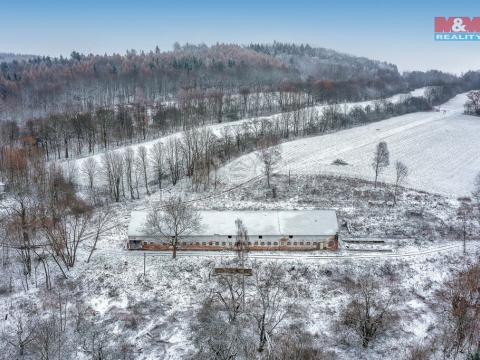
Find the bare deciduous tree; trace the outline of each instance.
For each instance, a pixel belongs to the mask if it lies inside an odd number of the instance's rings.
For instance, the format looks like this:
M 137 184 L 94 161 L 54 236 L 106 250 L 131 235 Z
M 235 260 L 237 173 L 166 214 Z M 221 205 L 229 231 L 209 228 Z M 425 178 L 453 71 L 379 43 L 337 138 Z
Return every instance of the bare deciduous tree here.
M 474 91 L 470 91 L 467 96 L 468 97 L 468 101 L 465 105 L 465 111 L 467 114 L 476 115 L 480 115 L 480 91 L 476 90 Z
M 37 205 L 34 196 L 28 191 L 19 190 L 12 193 L 9 201 L 2 209 L 6 215 L 4 223 L 5 228 L 8 234 L 9 246 L 17 250 L 23 265 L 25 276 L 29 276 L 32 272 L 32 251 L 35 246 L 35 236 L 37 225 L 36 217 L 37 209 Z
M 197 316 L 197 320 L 192 326 L 192 332 L 194 335 L 194 342 L 199 350 L 192 359 L 199 360 L 233 360 L 239 358 L 250 359 L 255 358 L 255 349 L 251 346 L 251 342 L 246 330 L 247 325 L 246 318 L 240 318 L 233 322 L 225 321 L 223 314 L 211 299 L 207 298 L 200 310 Z
M 36 336 L 36 327 L 34 323 L 31 319 L 24 316 L 21 314 L 9 321 L 13 325 L 9 332 L 3 329 L 1 338 L 3 338 L 5 342 L 14 347 L 19 357 L 23 357 L 25 355 L 27 346 L 28 346 L 35 340 Z
M 259 358 L 259 352 L 266 352 L 260 358 L 273 359 L 290 359 L 295 352 L 287 350 L 290 344 L 280 348 L 287 338 L 293 341 L 301 340 L 297 338 L 289 338 L 290 327 L 286 326 L 288 320 L 292 320 L 300 314 L 301 306 L 295 306 L 294 297 L 308 295 L 291 278 L 287 279 L 288 274 L 277 264 L 271 264 L 254 266 L 254 276 L 246 278 L 246 285 L 251 291 L 246 292 L 247 296 L 247 306 L 242 308 L 243 288 L 243 280 L 236 274 L 232 274 L 216 276 L 214 286 L 211 293 L 207 296 L 192 328 L 195 335 L 194 340 L 200 350 L 195 359 L 244 359 Z M 296 357 L 300 359 L 312 359 L 316 357 L 308 357 L 307 354 L 320 354 L 310 347 L 311 342 L 303 335 L 304 344 L 299 344 L 298 349 L 305 357 Z M 254 334 L 249 330 L 254 328 Z
M 408 169 L 406 165 L 402 162 L 400 161 L 396 161 L 395 164 L 395 175 L 394 196 L 394 204 L 398 203 L 397 202 L 398 189 L 404 182 L 408 176 Z
M 175 138 L 173 139 L 169 139 L 166 146 L 166 163 L 170 174 L 170 178 L 173 185 L 175 185 L 181 177 L 182 164 L 181 153 L 181 145 L 179 139 Z
M 284 333 L 280 335 L 276 345 L 273 349 L 272 359 L 279 360 L 332 360 L 336 358 L 333 352 L 330 353 L 323 350 L 323 344 L 316 339 L 312 334 L 304 330 L 301 324 L 295 324 L 287 329 Z
M 123 161 L 122 157 L 120 153 L 113 151 L 115 152 L 106 152 L 103 157 L 103 164 L 105 177 L 107 182 L 109 186 L 110 193 L 115 201 L 116 202 L 120 202 L 121 190 L 121 185 L 123 177 Z
M 89 255 L 87 259 L 88 264 L 95 250 L 96 250 L 96 246 L 99 239 L 102 234 L 104 234 L 107 229 L 107 225 L 113 220 L 114 214 L 110 206 L 106 206 L 105 208 L 99 209 L 96 211 L 96 215 L 93 219 L 92 224 L 95 231 L 91 248 Z
M 245 262 L 248 256 L 249 249 L 248 240 L 248 231 L 246 227 L 241 219 L 235 219 L 236 230 L 236 234 L 235 251 L 237 252 L 239 263 L 243 271 L 245 268 Z M 241 276 L 242 278 L 242 305 L 243 311 L 245 308 L 245 272 L 242 272 Z
M 132 148 L 128 147 L 129 148 L 126 148 L 123 154 L 124 165 L 125 169 L 125 176 L 128 189 L 129 190 L 131 199 L 135 199 L 134 190 L 134 180 L 133 175 L 135 172 L 135 156 L 134 152 Z
M 392 308 L 394 297 L 390 290 L 381 286 L 371 275 L 366 274 L 352 284 L 348 291 L 351 296 L 351 299 L 341 315 L 341 324 L 358 336 L 364 348 L 368 346 L 372 340 L 391 326 L 396 317 L 396 315 Z
M 228 320 L 231 324 L 236 321 L 239 314 L 243 311 L 244 291 L 245 288 L 244 283 L 237 274 L 218 275 L 216 286 L 212 297 L 219 302 L 228 316 Z
M 461 271 L 445 283 L 445 287 L 437 293 L 437 300 L 443 311 L 440 313 L 442 317 L 439 326 L 442 331 L 442 336 L 443 350 L 447 358 L 456 358 L 460 354 L 464 355 L 473 352 L 478 352 L 480 341 L 480 265 L 478 261 L 474 264 L 468 266 L 465 270 Z M 472 355 L 471 359 L 476 359 Z
M 387 143 L 382 141 L 382 142 L 378 143 L 375 150 L 373 159 L 371 165 L 375 173 L 375 189 L 377 186 L 378 177 L 383 170 L 389 165 L 389 153 L 387 145 Z
M 175 260 L 178 245 L 183 236 L 199 228 L 200 224 L 200 217 L 197 211 L 193 209 L 191 205 L 183 201 L 181 197 L 172 197 L 164 202 L 162 206 L 154 208 L 149 212 L 147 219 L 147 227 L 150 233 L 154 235 L 159 236 L 166 240 L 171 246 L 173 251 L 172 256 Z
M 85 239 L 85 232 L 89 226 L 92 213 L 90 208 L 80 201 L 75 204 L 69 204 L 68 208 L 64 208 L 54 209 L 43 218 L 42 225 L 43 231 L 50 244 L 52 251 L 52 255 L 55 259 L 58 257 L 68 270 L 75 265 L 79 246 Z
M 150 193 L 148 185 L 148 155 L 147 150 L 145 146 L 139 146 L 137 152 L 137 162 L 143 176 L 144 184 L 147 195 L 150 195 Z
M 48 261 L 50 257 L 49 254 L 43 246 L 41 250 L 37 249 L 33 249 L 34 254 L 35 253 L 37 261 L 42 264 L 43 270 L 44 270 L 45 280 L 45 286 L 47 290 L 51 290 L 52 289 L 52 285 L 50 273 L 49 261 Z
M 160 190 L 162 187 L 162 181 L 164 176 L 165 160 L 164 148 L 162 142 L 156 142 L 150 150 L 150 156 L 151 162 L 155 171 L 159 188 Z
M 255 321 L 255 328 L 258 335 L 258 351 L 263 352 L 268 345 L 272 343 L 272 338 L 275 334 L 280 324 L 293 314 L 294 307 L 292 302 L 290 302 L 288 294 L 288 287 L 295 285 L 285 283 L 284 278 L 284 273 L 278 265 L 270 265 L 262 269 L 258 269 L 255 273 L 255 293 L 252 299 L 250 299 L 252 303 L 249 307 L 251 315 Z
M 466 254 L 466 241 L 469 227 L 473 217 L 473 208 L 471 203 L 471 199 L 468 197 L 459 197 L 460 204 L 457 210 L 457 217 L 460 222 L 460 226 L 461 234 L 463 242 L 463 253 Z
M 89 188 L 92 192 L 94 189 L 95 183 L 95 179 L 98 174 L 99 170 L 97 161 L 92 157 L 88 157 L 85 161 L 82 162 L 80 170 L 83 175 L 87 177 L 89 186 Z
M 259 149 L 257 153 L 258 158 L 260 159 L 263 165 L 263 172 L 267 179 L 267 186 L 270 187 L 270 179 L 276 165 L 280 162 L 281 158 L 281 149 L 277 146 L 271 146 L 266 142 L 261 142 Z
M 478 223 L 480 224 L 480 173 L 478 173 L 475 179 L 474 185 L 474 189 L 472 192 L 472 197 L 474 201 L 475 210 Z

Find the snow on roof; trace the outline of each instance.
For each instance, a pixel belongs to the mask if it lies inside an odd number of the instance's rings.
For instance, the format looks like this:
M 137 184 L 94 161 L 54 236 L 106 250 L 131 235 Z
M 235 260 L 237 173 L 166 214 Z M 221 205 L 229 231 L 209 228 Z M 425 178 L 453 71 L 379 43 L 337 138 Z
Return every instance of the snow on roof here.
M 338 231 L 338 226 L 336 212 L 333 210 L 280 210 L 258 211 L 246 211 L 242 210 L 236 211 L 199 211 L 201 228 L 188 235 L 197 235 L 201 236 L 208 235 L 235 235 L 236 231 L 235 220 L 239 218 L 242 220 L 248 231 L 249 235 L 335 235 Z M 132 211 L 130 222 L 128 229 L 128 236 L 147 236 L 148 232 L 145 225 L 148 211 Z

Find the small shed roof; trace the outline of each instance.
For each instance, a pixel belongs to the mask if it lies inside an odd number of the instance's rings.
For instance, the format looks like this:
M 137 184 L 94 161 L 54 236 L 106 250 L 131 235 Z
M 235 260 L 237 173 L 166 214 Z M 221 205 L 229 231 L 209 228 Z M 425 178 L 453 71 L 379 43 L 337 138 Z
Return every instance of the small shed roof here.
M 336 212 L 333 210 L 279 210 L 257 211 L 246 211 L 242 210 L 236 211 L 229 210 L 225 211 L 199 211 L 201 228 L 188 235 L 194 236 L 223 235 L 236 235 L 235 219 L 241 219 L 248 230 L 249 235 L 276 235 L 280 236 L 287 235 L 335 235 L 338 231 L 338 226 Z M 128 232 L 128 236 L 148 236 L 148 232 L 145 225 L 148 211 L 132 211 Z

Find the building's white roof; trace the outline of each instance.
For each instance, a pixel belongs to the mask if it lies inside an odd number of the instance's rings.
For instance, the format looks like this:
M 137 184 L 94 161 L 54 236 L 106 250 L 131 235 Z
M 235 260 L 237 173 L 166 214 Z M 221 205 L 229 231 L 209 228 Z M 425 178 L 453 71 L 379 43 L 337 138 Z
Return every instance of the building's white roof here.
M 280 210 L 258 211 L 211 211 L 199 211 L 201 224 L 200 228 L 188 235 L 194 236 L 219 235 L 236 235 L 236 230 L 235 219 L 241 219 L 246 227 L 249 235 L 298 235 L 335 235 L 338 231 L 338 226 L 336 214 L 335 210 Z M 149 233 L 145 225 L 148 211 L 132 211 L 128 232 L 128 236 L 132 237 L 139 236 L 147 236 Z

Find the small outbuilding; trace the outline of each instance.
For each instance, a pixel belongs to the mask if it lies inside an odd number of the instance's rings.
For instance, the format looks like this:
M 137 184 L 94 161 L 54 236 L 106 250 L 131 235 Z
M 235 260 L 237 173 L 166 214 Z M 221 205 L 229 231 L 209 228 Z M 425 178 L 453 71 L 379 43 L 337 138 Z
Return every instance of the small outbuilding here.
M 200 219 L 200 225 L 199 229 L 183 235 L 178 244 L 178 250 L 233 250 L 237 241 L 235 219 L 241 219 L 248 232 L 248 245 L 250 250 L 289 250 L 293 251 L 308 250 L 338 250 L 338 224 L 336 212 L 332 210 L 289 210 L 239 211 L 207 211 L 199 211 Z M 127 245 L 128 249 L 159 250 L 167 250 L 171 248 L 169 241 L 161 236 L 153 235 L 146 225 L 148 211 L 133 211 L 131 217 L 128 232 L 128 238 Z

